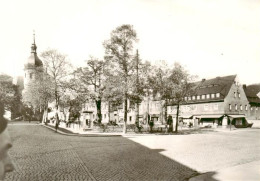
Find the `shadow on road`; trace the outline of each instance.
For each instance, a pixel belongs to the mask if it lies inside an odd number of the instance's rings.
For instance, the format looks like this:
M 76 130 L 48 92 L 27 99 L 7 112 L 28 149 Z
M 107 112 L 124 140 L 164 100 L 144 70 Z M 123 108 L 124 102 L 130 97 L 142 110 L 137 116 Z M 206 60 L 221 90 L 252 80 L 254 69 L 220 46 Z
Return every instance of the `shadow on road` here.
M 10 153 L 18 169 L 14 172 L 7 174 L 7 180 L 95 180 L 109 180 L 113 181 L 120 180 L 158 180 L 162 181 L 167 180 L 177 180 L 175 181 L 188 180 L 192 177 L 199 175 L 198 172 L 184 165 L 161 154 L 164 149 L 151 149 L 124 137 L 87 137 L 67 136 L 54 133 L 53 131 L 41 126 L 18 125 L 16 126 L 10 126 L 9 128 L 14 145 Z M 209 180 L 214 174 L 212 171 L 212 175 L 208 175 Z

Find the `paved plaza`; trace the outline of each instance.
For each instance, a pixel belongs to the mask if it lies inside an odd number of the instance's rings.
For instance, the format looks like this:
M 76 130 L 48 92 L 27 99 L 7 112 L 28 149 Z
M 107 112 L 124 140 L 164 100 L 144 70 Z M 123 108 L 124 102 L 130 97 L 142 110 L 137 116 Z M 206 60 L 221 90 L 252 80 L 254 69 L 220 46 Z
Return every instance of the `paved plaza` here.
M 224 168 L 228 168 L 245 164 L 260 160 L 260 129 L 246 129 L 218 132 L 209 132 L 197 134 L 179 135 L 135 135 L 119 136 L 89 137 L 67 136 L 57 133 L 41 125 L 32 124 L 10 124 L 8 128 L 12 137 L 13 145 L 10 153 L 16 166 L 16 170 L 6 175 L 6 180 L 93 180 L 109 180 L 113 181 L 120 180 L 187 180 L 192 177 L 205 172 L 214 172 Z

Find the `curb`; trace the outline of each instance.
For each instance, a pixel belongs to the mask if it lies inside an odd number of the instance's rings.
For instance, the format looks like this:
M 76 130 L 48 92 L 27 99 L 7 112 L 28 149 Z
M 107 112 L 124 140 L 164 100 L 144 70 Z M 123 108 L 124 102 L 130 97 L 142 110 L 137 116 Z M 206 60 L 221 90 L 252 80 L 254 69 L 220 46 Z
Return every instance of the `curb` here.
M 57 131 L 57 133 L 68 136 L 72 136 L 85 137 L 118 137 L 123 135 L 110 134 L 96 133 L 78 134 L 80 133 L 66 133 L 62 131 L 58 130 Z M 56 132 L 56 130 L 53 128 L 47 125 L 41 124 L 43 126 Z

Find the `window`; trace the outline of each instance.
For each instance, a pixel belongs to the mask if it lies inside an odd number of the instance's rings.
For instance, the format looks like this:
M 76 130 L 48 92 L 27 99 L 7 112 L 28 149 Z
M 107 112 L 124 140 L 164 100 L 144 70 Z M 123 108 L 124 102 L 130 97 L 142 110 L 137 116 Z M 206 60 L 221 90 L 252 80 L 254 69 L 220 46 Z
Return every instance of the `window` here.
M 215 98 L 215 94 L 211 94 L 211 98 Z
M 200 95 L 198 95 L 197 98 L 197 100 L 200 100 Z
M 187 97 L 184 97 L 185 100 L 187 100 Z
M 235 110 L 237 110 L 237 104 L 235 104 Z
M 239 99 L 241 96 L 239 92 L 238 95 Z
M 252 105 L 250 109 L 251 109 L 252 112 L 253 108 Z
M 232 105 L 230 103 L 229 105 L 229 109 L 231 112 L 232 108 Z
M 220 93 L 217 93 L 216 96 L 218 99 L 220 97 Z
M 34 74 L 30 73 L 30 79 L 32 79 L 32 75 Z
M 26 72 L 25 74 L 25 79 L 26 77 Z
M 188 100 L 191 100 L 191 97 L 189 95 Z
M 258 110 L 258 107 L 254 108 L 257 110 Z
M 242 105 L 240 105 L 240 109 L 242 112 L 243 108 Z
M 205 95 L 202 95 L 202 99 L 205 99 Z
M 129 117 L 130 123 L 132 120 L 132 116 Z
M 248 109 L 246 104 L 245 107 L 246 112 Z
M 208 100 L 210 98 L 210 94 L 207 94 L 206 97 Z
M 192 96 L 192 100 L 195 100 L 196 98 L 196 96 Z
M 236 92 L 234 92 L 234 98 L 236 98 Z

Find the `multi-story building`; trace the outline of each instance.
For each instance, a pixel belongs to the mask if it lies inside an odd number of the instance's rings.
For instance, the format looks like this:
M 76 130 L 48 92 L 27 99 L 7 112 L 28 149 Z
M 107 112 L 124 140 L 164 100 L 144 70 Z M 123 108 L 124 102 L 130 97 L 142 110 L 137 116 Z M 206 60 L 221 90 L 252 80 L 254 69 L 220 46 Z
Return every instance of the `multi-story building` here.
M 250 105 L 242 85 L 240 85 L 239 81 L 236 75 L 232 75 L 230 76 L 218 77 L 208 80 L 204 79 L 198 82 L 194 82 L 194 89 L 193 94 L 184 98 L 184 100 L 180 107 L 180 118 L 184 120 L 193 121 L 193 124 L 203 123 L 219 125 L 227 125 L 235 118 L 241 118 L 241 122 L 243 117 L 247 116 L 250 108 Z M 168 113 L 174 117 L 176 117 L 176 106 L 168 106 Z
M 96 122 L 97 120 L 97 110 L 96 103 L 93 101 L 89 101 L 85 103 L 84 103 L 82 107 L 81 115 L 80 119 L 81 123 L 81 126 L 86 127 L 92 127 L 95 120 Z M 102 102 L 101 107 L 102 123 L 108 123 L 109 121 L 109 111 L 108 102 Z
M 252 85 L 247 85 L 249 86 L 243 85 L 243 88 L 246 95 L 247 99 L 249 103 L 248 112 L 246 114 L 247 118 L 250 119 L 254 120 L 255 119 L 260 119 L 260 84 L 254 84 Z

